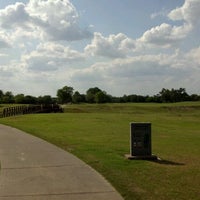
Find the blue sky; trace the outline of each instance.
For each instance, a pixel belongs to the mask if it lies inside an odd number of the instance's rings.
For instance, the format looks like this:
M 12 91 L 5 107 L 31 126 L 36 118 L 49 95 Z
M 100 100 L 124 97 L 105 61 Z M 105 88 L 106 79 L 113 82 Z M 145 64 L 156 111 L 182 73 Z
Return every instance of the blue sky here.
M 108 0 L 110 1 L 104 0 L 99 1 L 89 0 L 85 0 L 81 1 L 77 0 L 72 1 L 78 10 L 78 11 L 82 13 L 83 19 L 87 23 L 95 25 L 95 31 L 98 31 L 108 35 L 112 33 L 112 34 L 116 34 L 120 32 L 127 34 L 127 36 L 132 37 L 140 37 L 143 32 L 152 27 L 158 25 L 168 18 L 160 16 L 152 20 L 150 18 L 151 14 L 155 13 L 164 12 L 168 12 L 172 9 L 182 4 L 185 0 L 176 0 L 178 1 L 170 0 L 169 1 L 163 0 L 152 0 L 148 1 L 144 0 L 126 0 L 122 1 L 118 0 Z
M 103 0 L 99 1 L 91 0 L 25 0 L 21 1 L 8 0 L 0 2 L 0 89 L 4 91 L 11 91 L 15 94 L 23 93 L 37 96 L 48 94 L 55 96 L 57 89 L 67 85 L 84 94 L 89 87 L 98 87 L 112 95 L 121 96 L 125 94 L 134 94 L 151 95 L 156 94 L 163 88 L 177 88 L 184 87 L 189 94 L 195 93 L 199 94 L 200 88 L 200 41 L 199 37 L 200 31 L 200 0 L 153 0 L 149 1 L 143 0 Z

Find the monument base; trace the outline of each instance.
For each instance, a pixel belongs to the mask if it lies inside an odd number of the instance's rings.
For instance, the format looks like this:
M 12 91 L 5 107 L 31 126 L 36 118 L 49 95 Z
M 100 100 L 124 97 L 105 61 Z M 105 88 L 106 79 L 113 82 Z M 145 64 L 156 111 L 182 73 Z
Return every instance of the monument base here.
M 158 160 L 158 157 L 156 155 L 146 156 L 133 156 L 129 154 L 126 154 L 125 157 L 130 160 Z

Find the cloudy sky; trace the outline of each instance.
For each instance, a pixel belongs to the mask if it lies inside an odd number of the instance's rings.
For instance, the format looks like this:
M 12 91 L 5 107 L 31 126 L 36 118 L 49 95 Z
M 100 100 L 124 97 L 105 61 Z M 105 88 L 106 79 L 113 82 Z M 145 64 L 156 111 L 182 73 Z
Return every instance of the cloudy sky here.
M 23 93 L 36 96 L 49 94 L 55 97 L 57 89 L 66 85 L 72 87 L 81 93 L 85 93 L 87 89 L 96 86 L 112 95 L 121 96 L 125 94 L 132 94 L 151 95 L 156 94 L 163 88 L 185 88 L 189 94 L 200 94 L 200 0 L 101 0 L 24 0 L 1 0 L 0 5 L 0 89 L 4 91 L 11 91 L 15 94 Z

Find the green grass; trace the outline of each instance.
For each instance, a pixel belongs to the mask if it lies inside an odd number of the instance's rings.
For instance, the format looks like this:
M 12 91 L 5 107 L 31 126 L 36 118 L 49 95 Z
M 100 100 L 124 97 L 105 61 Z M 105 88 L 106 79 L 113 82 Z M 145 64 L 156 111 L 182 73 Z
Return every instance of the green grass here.
M 83 160 L 105 176 L 122 195 L 126 199 L 130 200 L 134 199 L 139 200 L 149 199 L 156 200 L 183 199 L 187 200 L 192 199 L 199 199 L 200 195 L 199 187 L 200 181 L 200 122 L 200 102 L 182 102 L 184 103 L 166 104 L 118 104 L 90 105 L 86 104 L 74 105 L 66 105 L 64 114 L 49 114 L 27 115 L 0 119 L 0 123 L 10 125 L 42 138 L 74 154 Z M 132 161 L 125 159 L 124 154 L 129 153 L 129 123 L 134 121 L 137 122 L 152 122 L 152 139 L 153 153 L 157 155 L 163 160 L 162 162 L 138 161 Z

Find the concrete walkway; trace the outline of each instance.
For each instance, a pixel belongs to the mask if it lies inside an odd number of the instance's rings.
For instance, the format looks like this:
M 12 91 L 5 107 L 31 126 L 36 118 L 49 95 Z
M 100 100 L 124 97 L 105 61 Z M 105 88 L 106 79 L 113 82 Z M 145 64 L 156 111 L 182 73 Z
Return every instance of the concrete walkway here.
M 0 179 L 0 200 L 121 200 L 123 199 L 116 191 L 103 177 L 90 167 L 80 160 L 69 153 L 59 148 L 40 139 L 13 128 L 2 125 L 0 125 L 0 160 L 1 164 Z

